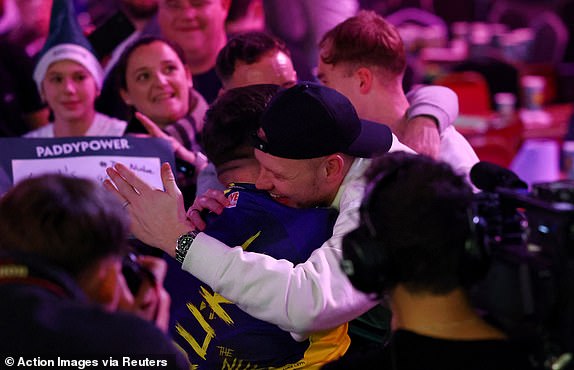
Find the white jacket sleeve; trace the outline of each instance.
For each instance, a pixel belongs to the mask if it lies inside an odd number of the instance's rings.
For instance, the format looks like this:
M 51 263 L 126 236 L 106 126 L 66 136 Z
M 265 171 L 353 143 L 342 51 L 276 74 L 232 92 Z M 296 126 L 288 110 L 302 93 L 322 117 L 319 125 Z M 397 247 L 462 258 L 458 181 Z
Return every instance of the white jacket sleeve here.
M 407 111 L 407 118 L 410 119 L 422 115 L 432 116 L 436 119 L 439 127 L 439 132 L 442 134 L 447 127 L 451 126 L 458 115 L 458 96 L 454 91 L 446 87 L 445 86 L 423 86 L 412 90 L 406 95 L 410 105 Z
M 333 328 L 359 316 L 377 303 L 361 292 L 355 290 L 340 268 L 342 237 L 357 226 L 358 212 L 364 185 L 360 184 L 356 189 L 347 189 L 341 199 L 340 213 L 335 224 L 333 237 L 313 252 L 307 261 L 295 266 L 290 261 L 278 260 L 266 255 L 244 251 L 241 247 L 230 248 L 217 240 L 203 233 L 199 234 L 194 241 L 183 263 L 183 268 L 210 286 L 218 293 L 237 304 L 242 310 L 259 319 L 270 322 L 301 337 L 315 331 Z M 349 187 L 357 184 L 349 183 Z

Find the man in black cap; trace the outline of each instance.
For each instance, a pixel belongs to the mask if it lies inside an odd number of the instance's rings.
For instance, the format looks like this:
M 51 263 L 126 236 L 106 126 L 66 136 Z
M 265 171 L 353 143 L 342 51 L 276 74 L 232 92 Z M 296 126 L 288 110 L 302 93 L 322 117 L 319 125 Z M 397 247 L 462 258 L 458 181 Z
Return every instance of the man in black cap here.
M 229 245 L 241 245 L 245 250 L 261 253 L 296 264 L 306 261 L 310 254 L 331 236 L 336 214 L 332 209 L 321 207 L 295 209 L 278 203 L 264 190 L 256 189 L 254 184 L 259 174 L 259 164 L 254 156 L 254 149 L 251 143 L 252 133 L 259 128 L 260 117 L 270 100 L 281 88 L 276 85 L 253 85 L 227 90 L 217 98 L 206 114 L 202 143 L 205 153 L 218 172 L 218 180 L 227 185 L 226 196 L 234 206 L 225 209 L 220 215 L 210 214 L 206 218 L 207 226 L 203 232 Z M 217 369 L 232 368 L 233 364 L 241 363 L 243 369 L 294 368 L 315 368 L 347 351 L 349 344 L 346 325 L 312 335 L 306 341 L 297 341 L 287 332 L 270 323 L 253 318 L 229 301 L 223 300 L 206 285 L 192 275 L 181 269 L 181 263 L 170 257 L 166 257 L 169 266 L 165 286 L 172 298 L 170 331 L 173 339 L 188 355 L 191 363 L 199 369 Z M 307 356 L 317 348 L 322 348 L 318 356 Z
M 384 125 L 359 119 L 355 110 L 347 98 L 330 88 L 310 83 L 303 83 L 278 93 L 262 116 L 260 129 L 255 138 L 255 154 L 262 168 L 255 186 L 268 191 L 278 202 L 297 207 L 330 206 L 340 210 L 332 237 L 319 248 L 303 263 L 296 265 L 261 254 L 246 252 L 240 247 L 232 248 L 197 230 L 185 214 L 180 193 L 175 184 L 171 170 L 167 164 L 162 165 L 162 175 L 165 191 L 154 190 L 121 164 L 107 170 L 112 181 L 107 180 L 104 185 L 125 202 L 132 217 L 132 232 L 144 242 L 162 249 L 182 263 L 182 267 L 254 317 L 276 324 L 297 338 L 306 338 L 309 333 L 334 327 L 359 316 L 376 304 L 366 295 L 354 289 L 339 268 L 342 236 L 357 227 L 358 211 L 364 189 L 363 172 L 373 154 L 388 152 L 392 141 L 390 129 Z

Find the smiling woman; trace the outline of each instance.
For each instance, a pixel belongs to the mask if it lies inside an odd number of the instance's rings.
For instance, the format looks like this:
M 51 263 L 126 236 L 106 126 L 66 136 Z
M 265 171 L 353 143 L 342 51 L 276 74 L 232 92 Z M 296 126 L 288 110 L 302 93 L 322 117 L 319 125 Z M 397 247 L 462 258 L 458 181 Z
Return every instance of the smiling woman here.
M 192 77 L 183 53 L 179 47 L 166 40 L 156 37 L 145 37 L 136 41 L 125 49 L 117 64 L 117 72 L 119 89 L 122 99 L 137 112 L 141 113 L 152 121 L 144 120 L 131 120 L 127 132 L 147 133 L 170 140 L 176 155 L 180 160 L 177 168 L 183 170 L 184 174 L 180 174 L 178 183 L 190 192 L 195 193 L 195 174 L 206 165 L 206 159 L 200 152 L 199 138 L 203 125 L 203 117 L 207 109 L 207 104 L 201 95 L 193 89 Z
M 121 79 L 120 84 L 120 93 L 125 102 L 147 116 L 162 128 L 185 116 L 189 110 L 189 103 L 190 89 L 192 85 L 190 72 L 172 46 L 162 40 L 154 38 L 140 40 L 127 50 L 119 65 Z

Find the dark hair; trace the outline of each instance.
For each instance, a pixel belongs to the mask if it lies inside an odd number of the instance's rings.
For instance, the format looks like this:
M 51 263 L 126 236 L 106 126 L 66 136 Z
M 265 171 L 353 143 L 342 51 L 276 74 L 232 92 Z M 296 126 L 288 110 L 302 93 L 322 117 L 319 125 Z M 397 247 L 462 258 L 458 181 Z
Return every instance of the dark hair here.
M 368 216 L 376 235 L 376 242 L 384 251 L 391 271 L 386 271 L 391 288 L 400 283 L 413 292 L 430 292 L 434 294 L 443 294 L 463 285 L 461 267 L 465 245 L 470 233 L 468 215 L 468 211 L 472 198 L 472 191 L 463 176 L 456 174 L 447 163 L 437 161 L 425 156 L 396 152 L 375 158 L 364 176 L 375 191 L 371 193 L 368 209 Z
M 154 36 L 145 36 L 136 40 L 125 48 L 120 57 L 113 71 L 118 86 L 122 89 L 127 90 L 127 79 L 126 81 L 127 68 L 131 55 L 142 46 L 149 45 L 155 42 L 161 42 L 171 47 L 177 55 L 182 64 L 186 66 L 186 59 L 185 54 L 180 46 L 170 41 L 160 37 Z
M 252 135 L 258 130 L 261 115 L 271 99 L 281 88 L 278 85 L 262 84 L 242 87 L 226 90 L 211 106 L 206 113 L 203 131 L 203 148 L 209 160 L 217 166 L 236 159 L 253 157 Z
M 239 34 L 231 38 L 219 52 L 216 61 L 216 72 L 219 78 L 223 81 L 228 81 L 234 73 L 238 61 L 248 64 L 252 64 L 258 62 L 264 55 L 274 51 L 281 51 L 290 57 L 290 52 L 282 41 L 264 32 L 253 31 Z
M 320 57 L 323 62 L 327 64 L 347 63 L 354 64 L 361 64 L 378 67 L 389 72 L 394 75 L 402 75 L 406 67 L 406 58 L 404 46 L 401 37 L 394 26 L 372 11 L 361 11 L 356 15 L 340 23 L 325 34 L 319 44 L 321 51 Z
M 24 180 L 6 193 L 0 201 L 0 249 L 33 254 L 77 277 L 84 270 L 98 260 L 107 256 L 123 254 L 129 230 L 129 220 L 126 212 L 116 198 L 99 184 L 86 179 L 74 178 L 56 174 L 50 174 Z

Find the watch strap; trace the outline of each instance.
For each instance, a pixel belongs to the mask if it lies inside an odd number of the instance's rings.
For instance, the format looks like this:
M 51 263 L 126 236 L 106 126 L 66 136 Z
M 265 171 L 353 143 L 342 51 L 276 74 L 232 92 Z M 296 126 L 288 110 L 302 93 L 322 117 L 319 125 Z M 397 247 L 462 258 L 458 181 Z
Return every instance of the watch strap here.
M 181 235 L 177 240 L 175 251 L 175 259 L 179 262 L 183 264 L 183 262 L 195 238 L 199 232 L 194 230 Z

